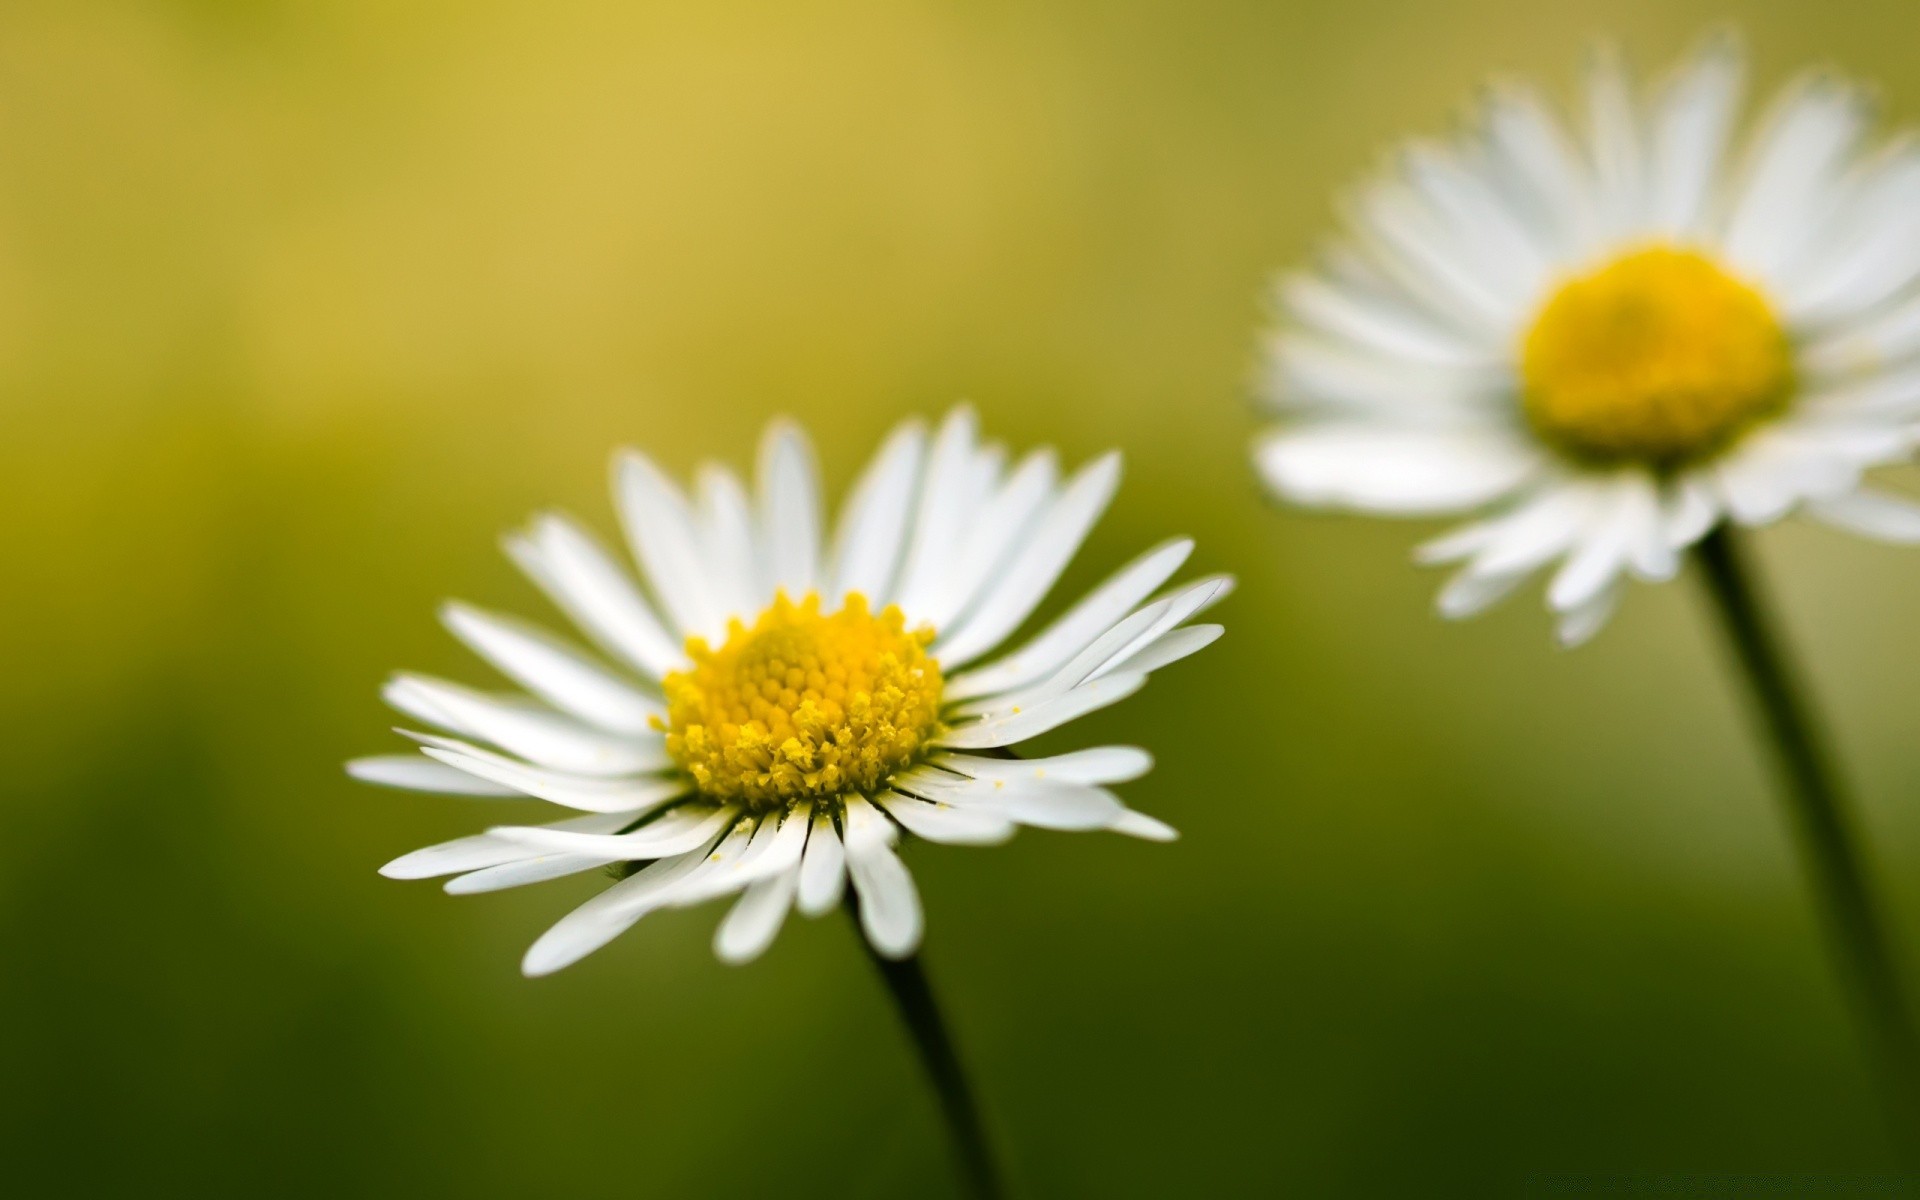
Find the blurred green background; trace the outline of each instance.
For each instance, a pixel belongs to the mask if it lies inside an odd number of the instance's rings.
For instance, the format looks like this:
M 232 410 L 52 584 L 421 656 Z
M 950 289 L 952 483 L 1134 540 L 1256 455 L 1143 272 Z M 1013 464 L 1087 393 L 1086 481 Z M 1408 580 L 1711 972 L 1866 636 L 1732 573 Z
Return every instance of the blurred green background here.
M 1082 457 L 1127 448 L 1129 481 L 1068 582 L 1080 587 L 1167 534 L 1198 536 L 1197 567 L 1239 572 L 1226 641 L 1063 741 L 1140 740 L 1160 761 L 1129 797 L 1185 831 L 1176 846 L 1030 832 L 1000 851 L 917 847 L 910 857 L 931 915 L 927 954 L 1024 1195 L 1506 1196 L 1539 1171 L 1847 1171 L 1890 1165 L 1868 1081 L 1806 905 L 1798 869 L 1691 582 L 1638 590 L 1597 644 L 1555 652 L 1535 592 L 1472 625 L 1443 625 L 1407 550 L 1432 527 L 1278 513 L 1259 498 L 1245 460 L 1263 285 L 1329 228 L 1332 197 L 1399 135 L 1444 130 L 1487 72 L 1523 71 L 1564 92 L 1588 37 L 1612 33 L 1655 66 L 1729 16 L 1747 29 L 1763 87 L 1816 60 L 1879 80 L 1895 122 L 1920 115 L 1920 50 L 1907 4 L 1354 3 L 753 4 L 8 0 L 0 12 L 0 697 L 8 760 L 0 818 L 0 1140 L 9 1195 L 940 1196 L 945 1150 L 903 1039 L 843 921 L 795 922 L 752 968 L 723 968 L 706 948 L 719 908 L 664 914 L 558 978 L 520 979 L 520 951 L 597 880 L 460 900 L 374 875 L 389 856 L 478 826 L 472 803 L 353 786 L 340 762 L 398 748 L 375 687 L 396 666 L 488 679 L 432 619 L 444 595 L 544 615 L 496 548 L 496 534 L 549 502 L 613 528 L 603 482 L 610 448 L 632 441 L 681 471 L 707 456 L 743 463 L 769 415 L 802 417 L 838 486 L 896 418 L 973 398 L 993 434 Z M 1852 771 L 1899 928 L 1920 960 L 1920 644 L 1912 635 L 1920 556 L 1794 525 L 1764 534 L 1760 551 Z

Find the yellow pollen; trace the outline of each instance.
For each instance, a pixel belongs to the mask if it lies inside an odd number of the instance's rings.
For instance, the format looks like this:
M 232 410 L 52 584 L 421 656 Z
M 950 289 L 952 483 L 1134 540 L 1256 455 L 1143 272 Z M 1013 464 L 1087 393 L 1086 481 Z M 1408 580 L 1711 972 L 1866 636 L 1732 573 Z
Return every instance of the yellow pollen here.
M 876 790 L 895 772 L 911 763 L 938 729 L 943 676 L 926 649 L 934 636 L 931 628 L 909 631 L 897 606 L 873 615 L 864 596 L 850 592 L 838 612 L 822 616 L 819 594 L 810 592 L 797 605 L 782 592 L 750 628 L 736 618 L 717 651 L 696 636 L 685 644 L 691 667 L 665 677 L 667 748 L 705 795 L 766 811 L 800 799 Z
M 1523 406 L 1529 423 L 1543 438 L 1576 458 L 1602 462 L 1637 461 L 1668 468 L 1715 452 L 1753 422 L 1785 407 L 1794 381 L 1789 342 L 1772 308 L 1760 293 L 1696 251 L 1657 246 L 1631 252 L 1591 273 L 1565 283 L 1546 303 L 1526 336 L 1522 350 Z

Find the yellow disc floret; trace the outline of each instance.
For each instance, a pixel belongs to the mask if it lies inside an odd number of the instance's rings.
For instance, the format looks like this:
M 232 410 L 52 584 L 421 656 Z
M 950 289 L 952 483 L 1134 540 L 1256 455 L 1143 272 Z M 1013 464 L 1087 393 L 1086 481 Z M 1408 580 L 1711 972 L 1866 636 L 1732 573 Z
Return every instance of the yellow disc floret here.
M 1699 252 L 1660 246 L 1630 252 L 1593 272 L 1565 283 L 1546 303 L 1525 338 L 1522 350 L 1523 403 L 1527 419 L 1540 435 L 1574 457 L 1604 462 L 1641 461 L 1660 468 L 1677 465 L 1717 451 L 1749 425 L 1785 406 L 1792 388 L 1790 342 L 1764 296 Z
M 878 789 L 892 773 L 910 764 L 937 730 L 943 680 L 936 662 L 925 653 L 933 630 L 907 631 L 902 611 L 891 605 L 875 616 L 863 596 L 850 593 L 837 613 L 822 615 L 819 595 L 810 592 L 796 605 L 783 592 L 751 627 L 734 619 L 724 644 L 713 650 L 703 638 L 689 638 L 686 649 L 692 666 L 665 677 L 667 749 L 692 777 L 702 793 L 765 811 L 795 800 Z

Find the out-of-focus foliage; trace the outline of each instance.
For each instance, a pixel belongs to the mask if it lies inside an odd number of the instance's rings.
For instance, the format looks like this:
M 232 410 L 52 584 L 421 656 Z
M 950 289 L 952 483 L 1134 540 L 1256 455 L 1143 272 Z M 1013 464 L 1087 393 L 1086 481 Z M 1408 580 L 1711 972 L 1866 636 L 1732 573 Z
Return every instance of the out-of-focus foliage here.
M 340 761 L 397 745 L 374 690 L 399 665 L 488 680 L 431 619 L 443 595 L 543 612 L 497 551 L 496 533 L 550 502 L 611 530 L 604 470 L 612 446 L 635 441 L 680 470 L 713 455 L 741 461 L 769 415 L 802 417 L 841 483 L 895 419 L 967 396 L 1011 443 L 1129 451 L 1128 485 L 1068 583 L 1081 586 L 1161 536 L 1196 534 L 1199 567 L 1239 572 L 1227 638 L 1085 732 L 1152 746 L 1160 767 L 1128 795 L 1185 832 L 1176 846 L 1028 833 L 1005 850 L 914 849 L 931 922 L 927 954 L 1027 1195 L 1507 1195 L 1536 1170 L 1853 1169 L 1885 1165 L 1874 1105 L 1782 828 L 1689 582 L 1637 591 L 1596 645 L 1562 655 L 1530 599 L 1470 626 L 1442 626 L 1406 550 L 1430 528 L 1286 514 L 1260 500 L 1246 462 L 1255 338 L 1270 273 L 1310 253 L 1340 190 L 1397 135 L 1444 129 L 1486 73 L 1529 73 L 1565 94 L 1588 36 L 1609 31 L 1657 67 L 1729 6 L 1577 2 L 834 4 L 10 0 L 0 14 L 0 707 L 7 759 L 0 831 L 0 1134 L 10 1195 L 918 1195 L 946 1170 L 939 1133 L 901 1037 L 842 920 L 800 926 L 750 969 L 717 966 L 705 947 L 718 910 L 665 914 L 554 980 L 519 979 L 520 949 L 595 884 L 582 880 L 464 900 L 375 877 L 392 854 L 475 826 L 473 803 L 357 788 Z M 1919 556 L 1791 526 L 1764 537 L 1764 561 L 1865 798 L 1861 809 L 1909 945 L 1920 946 Z M 1880 81 L 1894 117 L 1920 112 L 1920 44 L 1900 3 L 1739 5 L 1763 86 L 1825 59 Z

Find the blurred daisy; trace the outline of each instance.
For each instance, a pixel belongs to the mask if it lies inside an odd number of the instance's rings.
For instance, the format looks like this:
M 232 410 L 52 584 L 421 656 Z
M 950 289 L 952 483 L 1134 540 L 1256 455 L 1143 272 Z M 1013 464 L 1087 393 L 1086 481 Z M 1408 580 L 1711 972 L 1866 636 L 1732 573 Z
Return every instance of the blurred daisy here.
M 1266 395 L 1283 420 L 1258 443 L 1260 471 L 1279 495 L 1301 503 L 1407 516 L 1477 512 L 1475 520 L 1420 549 L 1422 561 L 1463 564 L 1438 598 L 1442 613 L 1459 618 L 1491 606 L 1539 568 L 1557 563 L 1546 593 L 1565 643 L 1590 637 L 1613 611 L 1624 576 L 1663 581 L 1677 571 L 1678 553 L 1724 522 L 1763 525 L 1796 510 L 1862 534 L 1898 541 L 1920 541 L 1920 508 L 1861 486 L 1863 471 L 1908 457 L 1920 402 L 1920 149 L 1908 139 L 1874 144 L 1870 98 L 1855 84 L 1822 74 L 1787 88 L 1738 154 L 1731 147 L 1744 70 L 1735 40 L 1716 38 L 1643 98 L 1613 53 L 1597 54 L 1585 82 L 1584 117 L 1571 133 L 1531 89 L 1490 88 L 1468 131 L 1446 142 L 1411 144 L 1352 200 L 1349 236 L 1279 289 L 1285 324 L 1272 341 Z
M 1108 788 L 1149 770 L 1145 751 L 1116 745 L 1019 760 L 1008 749 L 1130 696 L 1157 670 L 1209 644 L 1222 628 L 1190 621 L 1228 592 L 1230 578 L 1213 576 L 1157 594 L 1192 550 L 1184 539 L 1147 551 L 1011 651 L 1000 649 L 1040 605 L 1110 500 L 1121 475 L 1112 453 L 1063 478 L 1050 449 L 1008 463 L 1003 446 L 981 442 L 972 412 L 959 408 L 931 435 L 911 421 L 885 441 L 827 537 L 811 448 L 797 427 L 776 422 L 762 443 L 755 496 L 726 468 L 706 466 L 688 496 L 640 453 L 624 452 L 614 468 L 617 504 L 646 588 L 575 522 L 549 514 L 506 542 L 512 560 L 604 653 L 597 655 L 538 627 L 456 603 L 442 613 L 449 630 L 524 691 L 500 696 L 420 675 L 398 675 L 384 691 L 390 705 L 439 732 L 412 732 L 422 755 L 360 759 L 348 769 L 364 781 L 435 793 L 536 798 L 580 814 L 548 825 L 506 825 L 402 856 L 382 869 L 394 879 L 452 875 L 447 891 L 473 894 L 613 866 L 626 875 L 558 923 L 525 955 L 524 971 L 539 976 L 575 962 L 653 911 L 738 895 L 715 935 L 718 956 L 748 961 L 768 947 L 792 906 L 814 916 L 836 905 L 850 880 L 869 944 L 892 959 L 911 955 L 922 937 L 921 902 L 896 850 L 904 834 L 957 845 L 1004 842 L 1022 825 L 1172 839 L 1170 827 L 1126 807 Z

